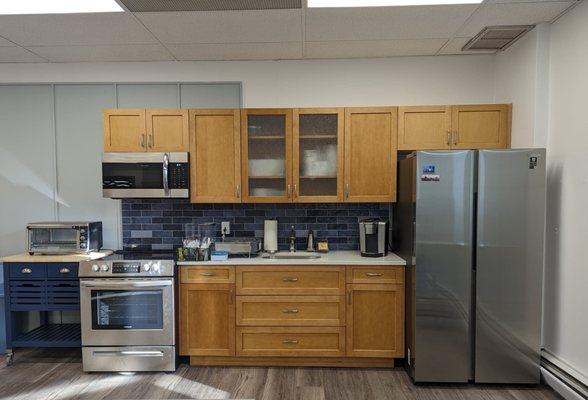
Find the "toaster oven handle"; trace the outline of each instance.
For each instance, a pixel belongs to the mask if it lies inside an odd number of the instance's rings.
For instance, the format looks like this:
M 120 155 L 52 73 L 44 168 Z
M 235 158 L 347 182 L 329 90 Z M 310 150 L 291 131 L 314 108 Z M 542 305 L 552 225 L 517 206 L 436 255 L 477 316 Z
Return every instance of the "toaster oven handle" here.
M 163 160 L 163 166 L 162 170 L 163 178 L 163 184 L 164 194 L 166 197 L 169 196 L 170 191 L 169 186 L 169 155 L 166 153 L 164 153 Z

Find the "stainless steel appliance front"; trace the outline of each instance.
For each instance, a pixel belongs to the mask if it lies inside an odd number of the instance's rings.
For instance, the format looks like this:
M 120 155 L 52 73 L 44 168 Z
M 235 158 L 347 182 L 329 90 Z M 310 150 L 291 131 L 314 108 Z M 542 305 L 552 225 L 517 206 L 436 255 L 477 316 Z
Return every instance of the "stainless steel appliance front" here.
M 102 222 L 87 222 L 37 222 L 27 224 L 27 249 L 30 254 L 58 254 L 87 253 L 101 249 L 103 244 L 102 226 Z
M 80 279 L 80 299 L 82 335 L 82 345 L 87 346 L 167 345 L 173 346 L 175 343 L 173 279 L 139 279 L 112 278 L 108 279 Z
M 175 371 L 175 347 L 171 346 L 126 346 L 124 347 L 83 347 L 82 351 L 83 363 L 83 370 L 89 372 L 104 372 L 115 371 L 119 372 L 152 371 Z
M 189 198 L 189 156 L 187 152 L 154 153 L 104 153 L 102 163 L 103 197 L 110 198 Z

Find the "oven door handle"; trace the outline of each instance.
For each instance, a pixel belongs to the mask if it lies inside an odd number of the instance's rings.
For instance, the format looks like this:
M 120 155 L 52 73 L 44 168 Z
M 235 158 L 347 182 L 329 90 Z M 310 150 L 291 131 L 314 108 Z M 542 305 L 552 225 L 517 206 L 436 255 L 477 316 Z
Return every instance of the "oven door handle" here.
M 92 354 L 94 356 L 110 357 L 111 356 L 125 356 L 146 357 L 163 357 L 164 353 L 161 351 L 93 351 Z
M 173 281 L 152 281 L 130 282 L 107 281 L 97 282 L 91 282 L 81 281 L 80 284 L 83 287 L 96 288 L 98 287 L 108 289 L 114 287 L 140 288 L 163 287 L 173 286 Z
M 168 197 L 170 193 L 169 184 L 169 155 L 166 153 L 164 153 L 163 160 L 162 175 L 163 173 L 163 187 L 165 196 Z

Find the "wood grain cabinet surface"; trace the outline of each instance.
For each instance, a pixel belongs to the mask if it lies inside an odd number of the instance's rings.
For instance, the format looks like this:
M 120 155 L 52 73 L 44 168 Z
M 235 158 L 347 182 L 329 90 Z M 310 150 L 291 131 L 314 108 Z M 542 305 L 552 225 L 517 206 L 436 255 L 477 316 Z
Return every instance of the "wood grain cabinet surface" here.
M 184 152 L 189 151 L 189 125 L 188 110 L 176 109 L 147 109 L 146 113 L 147 151 L 152 152 Z
M 512 107 L 506 104 L 490 104 L 486 105 L 423 106 L 400 107 L 398 114 L 399 118 L 398 127 L 398 150 L 432 150 L 455 149 L 493 149 L 508 148 L 510 144 L 511 114 Z
M 205 110 L 199 109 L 190 111 L 190 138 L 191 202 L 196 203 L 241 203 L 241 151 L 240 128 L 240 109 L 221 109 Z

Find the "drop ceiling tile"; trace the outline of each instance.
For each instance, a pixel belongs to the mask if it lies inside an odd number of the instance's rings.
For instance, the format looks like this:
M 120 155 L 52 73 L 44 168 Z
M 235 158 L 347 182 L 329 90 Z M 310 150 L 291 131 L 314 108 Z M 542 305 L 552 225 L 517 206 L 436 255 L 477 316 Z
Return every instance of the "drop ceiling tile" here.
M 480 5 L 444 5 L 442 6 L 427 6 L 346 8 L 332 9 L 328 8 L 318 9 L 307 9 L 306 14 L 306 41 L 327 41 L 408 39 L 444 38 L 452 37 L 455 32 Z
M 173 60 L 173 58 L 160 44 L 154 45 L 149 44 L 143 45 L 81 45 L 59 46 L 36 46 L 28 47 L 30 50 L 53 62 L 100 62 L 123 61 L 158 61 Z
M 179 60 L 185 61 L 206 60 L 265 60 L 288 59 L 298 59 L 302 58 L 302 46 L 300 42 L 287 42 L 285 43 L 235 43 L 213 44 L 172 44 L 166 46 L 174 55 Z
M 472 38 L 464 38 L 460 37 L 458 38 L 454 38 L 448 42 L 446 46 L 441 49 L 438 54 L 443 55 L 468 54 L 491 54 L 497 52 L 493 50 L 461 51 L 462 47 Z
M 466 25 L 461 28 L 457 35 L 461 37 L 474 36 L 486 26 L 505 25 L 530 25 L 545 22 L 550 22 L 564 11 L 575 3 L 574 1 L 563 1 L 559 2 L 530 2 L 512 3 L 486 4 L 476 11 Z
M 0 37 L 0 46 L 6 46 L 10 47 L 15 46 L 15 44 L 7 40 Z
M 6 46 L 2 46 L 0 49 L 0 63 L 26 63 L 43 62 L 47 62 L 44 59 L 30 52 L 23 48 L 15 46 L 11 47 Z
M 305 58 L 358 58 L 425 55 L 434 55 L 446 41 L 446 39 L 419 39 L 415 40 L 397 40 L 375 41 L 330 41 L 306 42 L 305 47 Z
M 135 13 L 149 30 L 154 34 L 164 43 L 182 44 L 209 43 L 284 42 L 297 41 L 301 40 L 302 35 L 301 18 L 301 10 L 247 10 L 243 11 L 216 11 L 194 12 Z
M 157 43 L 150 33 L 128 13 L 96 13 L 94 14 L 57 14 L 35 15 L 6 15 L 0 16 L 0 35 L 20 45 L 26 46 L 94 44 L 98 45 L 113 44 L 140 44 Z

